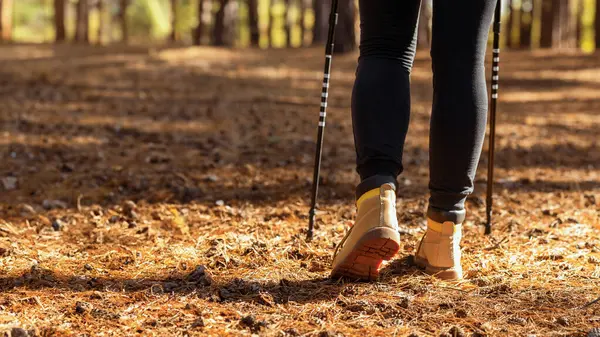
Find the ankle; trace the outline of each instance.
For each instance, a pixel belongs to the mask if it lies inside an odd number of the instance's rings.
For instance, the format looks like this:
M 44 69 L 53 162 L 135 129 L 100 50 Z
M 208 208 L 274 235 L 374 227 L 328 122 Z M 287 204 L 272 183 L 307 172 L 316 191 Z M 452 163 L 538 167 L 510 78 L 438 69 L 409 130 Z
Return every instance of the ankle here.
M 389 183 L 393 184 L 394 188 L 398 186 L 395 177 L 390 175 L 374 175 L 367 178 L 361 181 L 361 182 L 356 188 L 356 199 L 358 200 L 366 193 L 374 189 L 379 189 L 383 185 Z
M 451 221 L 438 222 L 429 218 L 427 220 L 427 231 L 431 233 L 432 232 L 439 236 L 454 236 L 457 234 L 461 235 L 462 229 L 462 224 L 459 223 L 457 224 Z
M 442 223 L 450 222 L 454 224 L 459 225 L 463 223 L 466 216 L 466 212 L 464 209 L 458 210 L 444 210 L 434 207 L 430 205 L 428 208 L 427 213 L 428 223 L 430 219 L 431 220 L 437 223 L 444 224 Z

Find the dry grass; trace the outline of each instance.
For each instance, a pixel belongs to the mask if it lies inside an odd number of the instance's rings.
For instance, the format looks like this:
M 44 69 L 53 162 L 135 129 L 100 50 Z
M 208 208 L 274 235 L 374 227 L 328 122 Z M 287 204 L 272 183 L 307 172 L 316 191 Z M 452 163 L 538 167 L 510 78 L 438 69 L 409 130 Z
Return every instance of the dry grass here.
M 486 160 L 482 161 L 476 192 L 468 201 L 469 212 L 464 241 L 465 281 L 444 282 L 428 277 L 411 265 L 410 257 L 424 229 L 427 175 L 427 128 L 431 93 L 428 57 L 424 53 L 417 58 L 413 79 L 414 113 L 406 150 L 406 171 L 400 180 L 398 207 L 404 242 L 398 258 L 387 265 L 379 283 L 355 283 L 327 279 L 332 250 L 353 220 L 353 148 L 348 105 L 356 55 L 338 57 L 335 61 L 326 145 L 319 225 L 314 242 L 304 240 L 322 56 L 318 48 L 298 51 L 233 51 L 195 48 L 165 50 L 76 48 L 43 46 L 3 46 L 0 67 L 1 177 L 17 177 L 16 187 L 0 194 L 0 333 L 19 326 L 38 336 L 202 336 L 206 335 L 411 336 L 584 336 L 591 328 L 600 326 L 600 303 L 584 306 L 600 296 L 600 155 L 597 132 L 600 127 L 600 99 L 590 93 L 600 89 L 598 56 L 516 53 L 503 56 L 502 100 L 499 119 L 498 177 L 494 236 L 481 236 Z

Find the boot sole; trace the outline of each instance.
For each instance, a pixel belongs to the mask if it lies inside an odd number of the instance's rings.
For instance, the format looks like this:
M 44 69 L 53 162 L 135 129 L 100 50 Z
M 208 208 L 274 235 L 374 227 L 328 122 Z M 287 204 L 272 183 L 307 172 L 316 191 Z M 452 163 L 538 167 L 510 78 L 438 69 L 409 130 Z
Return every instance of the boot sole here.
M 444 268 L 438 267 L 433 266 L 428 263 L 428 260 L 415 256 L 414 258 L 414 262 L 416 266 L 424 270 L 428 274 L 443 280 L 455 280 L 462 279 L 462 274 L 457 271 L 453 269 Z
M 383 227 L 373 229 L 365 234 L 357 243 L 352 251 L 331 273 L 332 278 L 344 277 L 367 281 L 376 280 L 379 276 L 379 270 L 381 265 L 384 260 L 390 260 L 398 253 L 399 249 L 400 236 L 398 232 L 390 228 Z

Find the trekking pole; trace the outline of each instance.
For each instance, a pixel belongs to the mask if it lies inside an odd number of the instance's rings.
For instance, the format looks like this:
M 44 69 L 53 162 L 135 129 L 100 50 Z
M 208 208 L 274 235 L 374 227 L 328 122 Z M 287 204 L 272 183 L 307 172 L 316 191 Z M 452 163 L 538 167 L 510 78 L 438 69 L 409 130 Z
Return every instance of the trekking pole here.
M 494 17 L 493 30 L 493 53 L 491 91 L 490 124 L 488 159 L 488 168 L 486 204 L 486 212 L 487 218 L 485 226 L 485 234 L 487 235 L 491 234 L 492 226 L 493 189 L 494 169 L 495 146 L 496 126 L 496 112 L 498 96 L 499 80 L 500 33 L 501 29 L 501 8 L 502 2 L 501 0 L 497 0 Z
M 324 73 L 321 97 L 320 115 L 318 125 L 318 131 L 316 148 L 314 165 L 312 191 L 311 206 L 309 213 L 309 224 L 307 234 L 307 240 L 311 240 L 314 233 L 314 226 L 316 214 L 316 206 L 318 191 L 322 153 L 324 132 L 326 120 L 326 115 L 329 85 L 332 60 L 332 55 L 334 47 L 335 26 L 337 25 L 338 15 L 338 0 L 332 0 L 329 22 L 328 34 L 325 54 L 325 60 Z

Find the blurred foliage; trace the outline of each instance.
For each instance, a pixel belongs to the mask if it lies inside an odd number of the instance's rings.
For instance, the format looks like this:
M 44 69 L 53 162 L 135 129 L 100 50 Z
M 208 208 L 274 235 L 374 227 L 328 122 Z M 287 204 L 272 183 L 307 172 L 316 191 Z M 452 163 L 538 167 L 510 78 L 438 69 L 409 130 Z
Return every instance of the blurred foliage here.
M 597 13 L 595 13 L 595 2 L 600 0 L 584 0 L 584 5 L 582 17 L 582 28 L 581 47 L 583 51 L 588 52 L 593 52 L 595 47 L 594 36 L 595 38 L 595 31 L 594 24 Z
M 143 1 L 137 0 L 138 1 L 133 1 L 128 10 L 128 18 L 130 33 L 134 38 L 142 38 L 144 37 L 152 39 L 159 38 L 164 38 L 170 31 L 170 8 L 169 1 L 163 0 L 147 0 Z
M 14 23 L 13 36 L 15 40 L 27 42 L 47 42 L 53 39 L 54 35 L 52 1 L 43 1 L 41 5 L 39 0 L 19 0 L 14 2 L 14 12 L 13 17 Z

